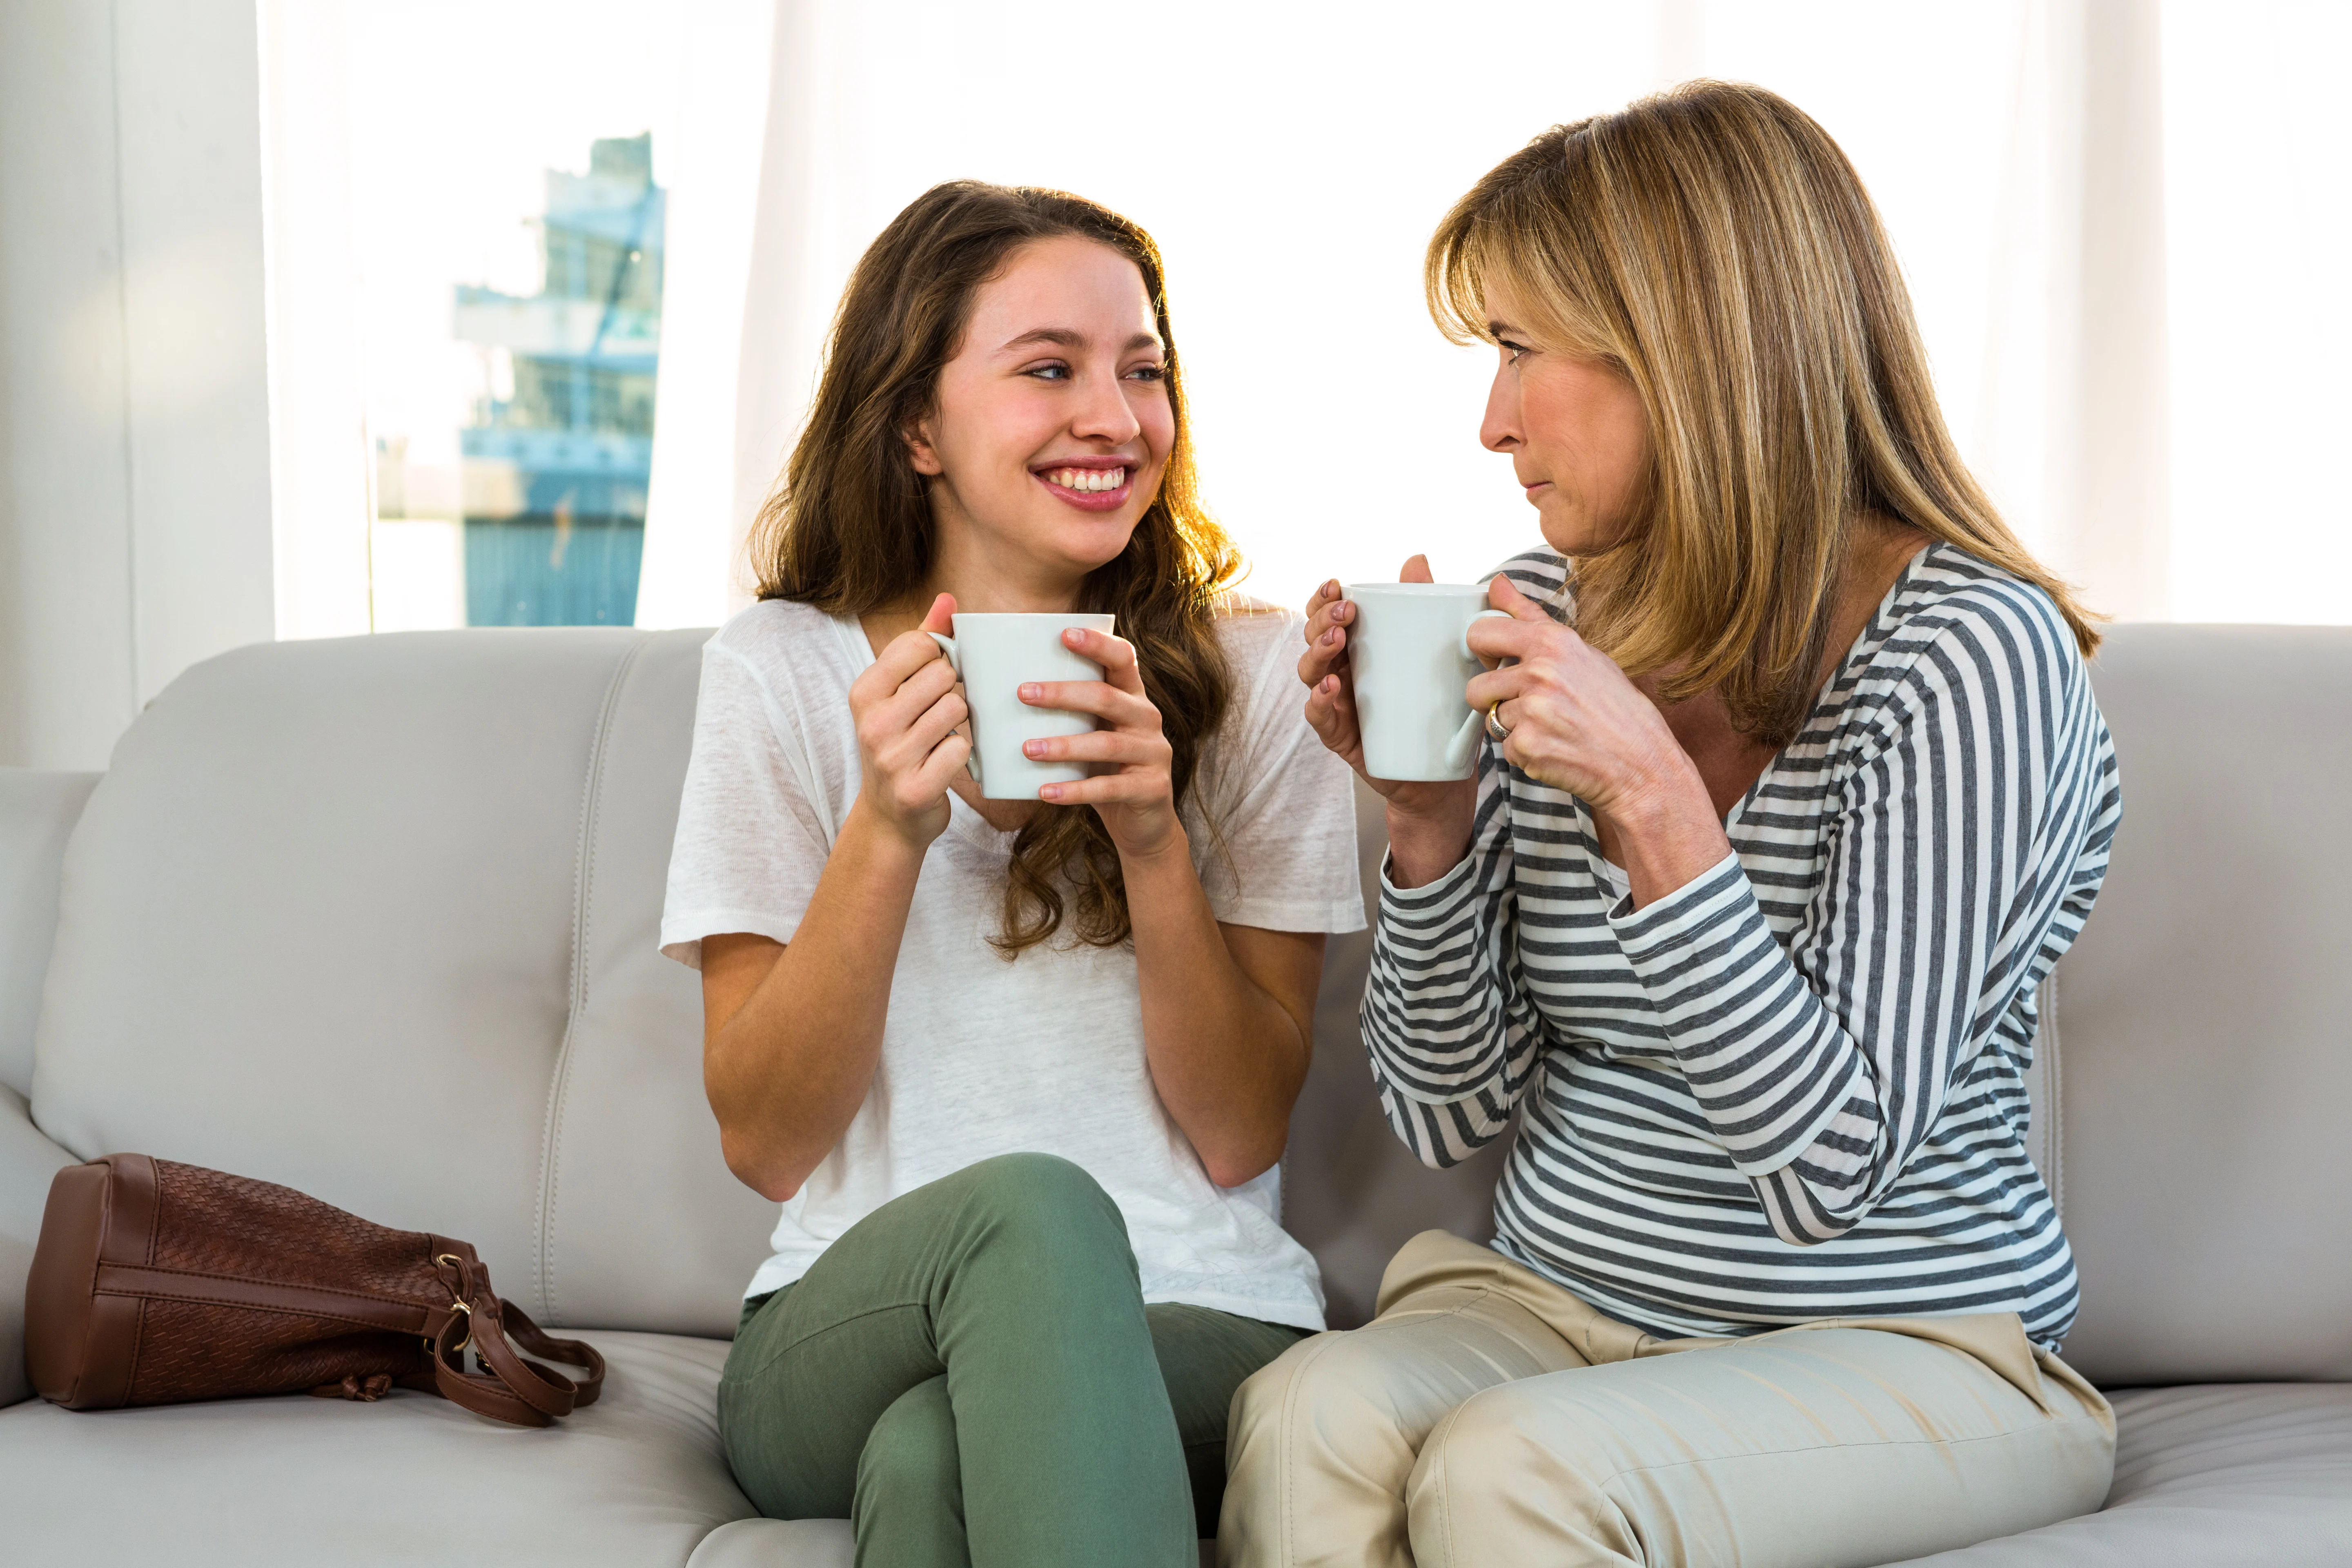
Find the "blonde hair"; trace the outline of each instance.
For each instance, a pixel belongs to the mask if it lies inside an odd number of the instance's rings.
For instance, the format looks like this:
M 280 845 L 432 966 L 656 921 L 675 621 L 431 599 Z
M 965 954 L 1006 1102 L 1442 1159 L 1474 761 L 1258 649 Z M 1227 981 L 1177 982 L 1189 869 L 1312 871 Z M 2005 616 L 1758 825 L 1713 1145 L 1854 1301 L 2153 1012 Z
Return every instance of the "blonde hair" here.
M 1493 341 L 1484 300 L 1489 279 L 1507 286 L 1536 318 L 1527 324 L 1570 352 L 1612 361 L 1644 405 L 1654 454 L 1633 526 L 1621 542 L 1575 563 L 1579 632 L 1636 677 L 1673 667 L 1658 691 L 1668 701 L 1719 688 L 1737 727 L 1779 745 L 1795 736 L 1817 689 L 1839 578 L 1860 519 L 1874 511 L 1943 541 L 2049 594 L 2086 655 L 2100 638 L 2072 591 L 2029 555 L 1966 468 L 1942 419 L 1905 285 L 1874 209 L 1851 163 L 1820 125 L 1783 98 L 1754 86 L 1697 80 L 1611 113 L 1549 129 L 1491 172 L 1446 215 L 1427 248 L 1424 283 L 1432 314 L 1454 342 Z

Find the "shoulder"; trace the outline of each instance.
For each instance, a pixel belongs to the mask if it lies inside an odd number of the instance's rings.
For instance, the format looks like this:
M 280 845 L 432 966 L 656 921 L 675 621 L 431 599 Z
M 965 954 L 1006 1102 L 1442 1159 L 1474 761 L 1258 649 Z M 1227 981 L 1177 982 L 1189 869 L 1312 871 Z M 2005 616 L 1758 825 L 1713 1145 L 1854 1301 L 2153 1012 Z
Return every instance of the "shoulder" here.
M 740 667 L 764 688 L 774 693 L 817 679 L 844 685 L 858 672 L 840 621 L 810 605 L 784 600 L 762 600 L 744 609 L 719 628 L 705 647 L 706 668 L 718 661 Z
M 1218 595 L 1211 609 L 1211 628 L 1237 680 L 1288 656 L 1295 662 L 1292 644 L 1303 646 L 1304 616 L 1300 612 L 1237 593 L 1230 592 Z
M 2084 661 L 2071 628 L 2048 593 L 1951 545 L 1938 543 L 1919 554 L 1895 589 L 1879 661 L 1892 667 L 1960 658 L 1979 667 L 2065 681 L 2081 674 Z
M 1291 706 L 1290 694 L 1297 686 L 1297 663 L 1304 648 L 1304 617 L 1301 613 L 1234 593 L 1221 595 L 1212 609 L 1211 632 L 1226 662 L 1229 698 L 1219 729 L 1225 738 L 1222 745 L 1244 744 L 1237 737 L 1260 731 Z M 1303 689 L 1297 704 L 1303 715 Z
M 781 736 L 824 731 L 827 714 L 846 714 L 848 689 L 866 666 L 856 631 L 810 605 L 770 599 L 750 605 L 719 628 L 704 646 L 696 721 L 698 734 L 717 737 L 766 730 Z
M 1556 622 L 1572 626 L 1574 604 L 1571 569 L 1565 556 L 1546 547 L 1517 553 L 1501 563 L 1486 576 L 1505 575 L 1523 593 L 1544 607 Z
M 1926 706 L 1979 710 L 2002 724 L 2047 722 L 2069 712 L 2095 722 L 2095 709 L 2084 660 L 2071 627 L 2047 592 L 1950 545 L 1938 543 L 1922 552 L 1898 581 L 1872 633 L 1877 643 L 1853 677 L 1855 704 L 1893 727 Z

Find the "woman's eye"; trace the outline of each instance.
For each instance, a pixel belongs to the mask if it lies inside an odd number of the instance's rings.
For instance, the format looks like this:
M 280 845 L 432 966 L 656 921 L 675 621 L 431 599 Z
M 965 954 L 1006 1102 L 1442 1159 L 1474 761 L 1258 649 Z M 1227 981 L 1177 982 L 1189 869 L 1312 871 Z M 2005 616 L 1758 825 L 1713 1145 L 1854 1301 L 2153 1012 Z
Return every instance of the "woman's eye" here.
M 1056 362 L 1031 367 L 1025 374 L 1040 379 L 1064 381 L 1070 378 L 1070 369 L 1066 364 Z
M 1497 344 L 1504 352 L 1508 363 L 1515 363 L 1528 351 L 1526 346 L 1512 341 L 1504 339 L 1496 339 Z
M 1129 373 L 1129 378 L 1150 382 L 1156 382 L 1163 380 L 1165 376 L 1165 366 L 1155 364 L 1149 364 L 1136 367 Z

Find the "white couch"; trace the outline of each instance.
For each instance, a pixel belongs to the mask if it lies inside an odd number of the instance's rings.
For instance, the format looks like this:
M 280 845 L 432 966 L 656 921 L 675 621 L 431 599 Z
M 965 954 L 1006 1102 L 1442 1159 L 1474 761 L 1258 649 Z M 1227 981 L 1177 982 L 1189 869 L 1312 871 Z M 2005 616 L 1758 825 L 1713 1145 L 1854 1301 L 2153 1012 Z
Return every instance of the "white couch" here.
M 695 979 L 654 948 L 702 634 L 585 630 L 412 635 L 247 647 L 190 670 L 138 720 L 103 776 L 0 773 L 0 1561 L 29 1564 L 411 1563 L 819 1565 L 850 1561 L 846 1525 L 756 1520 L 721 1458 L 711 1403 L 742 1284 L 762 1255 L 772 1211 L 728 1175 L 700 1089 Z M 2046 1039 L 2034 1142 L 2081 1259 L 2086 1305 L 2068 1354 L 2117 1397 L 2123 1453 L 2105 1512 L 1934 1560 L 1955 1568 L 2067 1563 L 2352 1563 L 2352 1148 L 2338 1131 L 2352 1096 L 2352 838 L 2339 804 L 2352 782 L 2352 631 L 2121 627 L 2097 671 L 2122 754 L 2127 816 L 2103 904 L 2058 979 L 2057 1041 Z M 594 1340 L 613 1368 L 603 1402 L 549 1431 L 502 1428 L 423 1394 L 368 1405 L 300 1398 L 76 1415 L 29 1399 L 21 1369 L 21 1284 L 51 1173 L 68 1162 L 121 1149 L 288 1183 L 377 1221 L 475 1241 L 502 1289 L 545 1324 Z M 1367 950 L 1360 937 L 1333 944 L 1312 1075 L 1288 1158 L 1288 1220 L 1323 1261 L 1336 1323 L 1360 1321 L 1389 1250 L 1429 1224 L 1483 1235 L 1495 1152 L 1444 1174 L 1415 1166 L 1380 1123 L 1353 1025 Z

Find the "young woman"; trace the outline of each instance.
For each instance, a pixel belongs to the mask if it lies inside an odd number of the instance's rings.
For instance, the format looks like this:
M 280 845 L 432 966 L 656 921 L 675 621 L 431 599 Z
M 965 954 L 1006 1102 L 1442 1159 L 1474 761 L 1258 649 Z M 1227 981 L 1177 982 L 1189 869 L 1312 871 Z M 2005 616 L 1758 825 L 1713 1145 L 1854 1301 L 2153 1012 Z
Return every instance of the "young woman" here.
M 709 642 L 662 929 L 663 950 L 702 971 L 708 1090 L 731 1170 L 783 1207 L 770 1261 L 754 1276 L 719 1394 L 721 1436 L 745 1493 L 772 1517 L 852 1517 L 861 1564 L 1190 1568 L 1222 1487 L 1227 1405 L 1239 1381 L 1322 1321 L 1314 1261 L 1277 1224 L 1276 1167 L 1307 1061 L 1324 932 L 1361 928 L 1348 773 L 1305 726 L 1289 694 L 1298 618 L 1232 599 L 1237 555 L 1199 505 L 1157 249 L 1142 229 L 1094 204 L 1059 193 L 953 183 L 919 197 L 868 248 L 841 303 L 814 411 L 754 543 L 762 598 Z M 1024 685 L 1022 701 L 1093 716 L 1092 732 L 1029 743 L 1031 756 L 1092 764 L 1084 782 L 1043 787 L 1039 802 L 983 800 L 967 776 L 966 702 L 930 635 L 963 612 L 1112 612 L 1115 632 L 1064 634 L 1105 679 Z
M 2095 1509 L 2109 1485 L 2115 1428 L 2106 1403 L 2054 1353 L 2075 1311 L 2075 1274 L 2048 1194 L 2022 1149 L 2037 989 L 2092 909 L 2120 812 L 2115 761 L 2083 664 L 2097 639 L 2065 589 L 2025 553 L 1966 472 L 1938 415 L 1899 272 L 1855 173 L 1817 123 L 1762 89 L 1704 83 L 1544 134 L 1483 180 L 1442 224 L 1428 254 L 1430 303 L 1451 335 L 1500 350 L 1481 439 L 1509 458 L 1549 547 L 1507 564 L 1471 643 L 1495 667 L 1466 688 L 1491 736 L 1474 783 L 1381 782 L 1391 843 L 1362 1020 L 1389 1120 L 1423 1161 L 1447 1165 L 1519 1121 L 1488 1248 L 1429 1232 L 1391 1263 L 1371 1326 L 1303 1342 L 1250 1381 L 1236 1402 L 1224 1561 L 1243 1564 L 1864 1564 L 1923 1555 Z M 1346 659 L 1353 612 L 1333 583 L 1315 599 L 1302 663 L 1309 721 L 1336 752 L 1361 762 Z

